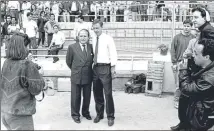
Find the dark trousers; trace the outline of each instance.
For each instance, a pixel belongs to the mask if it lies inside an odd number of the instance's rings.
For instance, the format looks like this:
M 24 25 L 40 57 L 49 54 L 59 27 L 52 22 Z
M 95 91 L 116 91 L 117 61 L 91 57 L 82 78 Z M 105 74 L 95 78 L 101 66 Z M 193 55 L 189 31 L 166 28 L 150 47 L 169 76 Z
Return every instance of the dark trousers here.
M 42 45 L 44 45 L 45 39 L 45 32 L 39 32 L 38 45 L 39 46 L 42 40 Z
M 179 98 L 179 103 L 178 112 L 178 116 L 181 124 L 184 124 L 185 126 L 189 126 L 189 123 L 187 115 L 187 110 L 189 105 L 190 99 L 190 98 L 186 96 L 185 97 L 182 93 Z
M 49 33 L 51 34 L 48 34 L 47 42 L 48 46 L 49 47 L 51 43 L 53 37 L 53 33 Z
M 47 35 L 47 42 L 49 48 L 50 45 L 53 37 L 53 33 L 51 33 Z M 48 51 L 48 55 L 52 52 Z
M 54 45 L 52 49 L 50 50 L 50 54 L 54 55 L 58 55 L 59 51 L 60 50 L 64 47 L 60 48 L 57 48 L 59 47 Z M 58 57 L 54 56 L 53 59 L 54 61 L 58 61 L 60 59 Z
M 90 19 L 89 17 L 90 21 L 90 22 L 94 21 L 95 17 L 95 12 L 90 12 L 89 16 L 90 15 L 92 15 L 94 16 L 90 16 Z
M 8 130 L 34 130 L 34 124 L 32 115 L 21 115 L 23 116 L 13 115 L 4 113 L 0 114 L 2 115 L 2 122 L 7 129 Z
M 114 115 L 115 111 L 113 98 L 112 93 L 112 80 L 111 71 L 111 67 L 110 65 L 107 65 L 103 66 L 94 66 L 93 71 L 93 90 L 95 102 L 96 112 L 98 117 L 103 117 L 104 115 L 104 102 L 103 90 L 104 88 L 104 92 L 106 101 L 106 108 L 107 118 L 110 119 L 115 119 Z
M 34 37 L 30 38 L 29 50 L 30 49 L 37 49 L 38 47 L 36 40 L 36 37 Z M 33 55 L 37 55 L 37 51 L 31 51 Z
M 79 11 L 73 11 L 72 10 L 71 15 L 79 15 Z M 75 16 L 70 16 L 70 20 L 71 22 L 75 22 Z
M 79 114 L 81 102 L 81 92 L 83 88 L 83 100 L 82 111 L 82 115 L 88 115 L 90 114 L 89 109 L 90 102 L 91 96 L 91 84 L 87 84 L 83 85 L 76 84 L 72 82 L 71 83 L 71 115 L 73 118 L 80 117 L 80 112 Z

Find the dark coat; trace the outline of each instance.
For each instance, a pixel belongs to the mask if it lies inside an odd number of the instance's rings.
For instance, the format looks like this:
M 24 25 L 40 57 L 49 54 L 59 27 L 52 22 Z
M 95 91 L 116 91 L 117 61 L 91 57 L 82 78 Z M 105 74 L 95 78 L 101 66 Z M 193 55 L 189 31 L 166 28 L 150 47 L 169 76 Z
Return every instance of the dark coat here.
M 85 59 L 81 48 L 79 43 L 77 43 L 69 45 L 66 56 L 66 61 L 67 65 L 71 70 L 71 82 L 73 82 L 77 84 L 90 84 L 92 81 L 93 73 L 92 69 L 93 57 L 94 56 L 93 53 L 92 45 L 91 44 L 87 44 L 87 59 Z
M 214 78 L 214 62 L 213 62 L 205 68 L 199 71 L 199 72 L 192 76 L 190 71 L 185 69 L 181 69 L 179 75 L 179 81 L 180 89 L 182 94 L 187 96 L 190 98 L 188 110 L 187 108 L 187 115 L 189 119 L 191 125 L 193 129 L 202 130 L 211 128 L 214 124 L 214 120 L 207 117 L 212 116 L 214 116 Z
M 210 39 L 214 39 L 214 27 L 208 22 L 205 23 L 205 24 L 200 27 L 199 26 L 200 33 L 201 31 L 200 36 L 200 40 L 204 38 Z

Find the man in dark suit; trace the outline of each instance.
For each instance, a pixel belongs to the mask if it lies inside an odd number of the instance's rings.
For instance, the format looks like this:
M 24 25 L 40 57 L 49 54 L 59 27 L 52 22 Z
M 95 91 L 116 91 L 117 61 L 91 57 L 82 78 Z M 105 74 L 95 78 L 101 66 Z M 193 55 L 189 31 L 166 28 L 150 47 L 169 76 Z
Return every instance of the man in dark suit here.
M 73 119 L 76 123 L 80 123 L 80 115 L 79 110 L 80 112 L 81 98 L 81 91 L 83 87 L 83 97 L 82 114 L 86 119 L 90 120 L 92 119 L 90 115 L 89 109 L 91 94 L 92 74 L 93 53 L 92 46 L 89 42 L 89 31 L 85 29 L 81 29 L 83 30 L 80 30 L 78 36 L 79 42 L 69 45 L 66 57 L 66 62 L 68 66 L 71 70 L 71 115 Z

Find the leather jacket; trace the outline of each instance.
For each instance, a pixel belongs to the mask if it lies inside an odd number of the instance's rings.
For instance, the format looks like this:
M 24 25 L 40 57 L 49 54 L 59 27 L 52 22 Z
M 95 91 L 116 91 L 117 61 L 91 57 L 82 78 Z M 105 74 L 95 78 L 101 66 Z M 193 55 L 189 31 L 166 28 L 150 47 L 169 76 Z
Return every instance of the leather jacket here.
M 190 98 L 188 110 L 187 108 L 187 115 L 189 119 L 191 125 L 196 129 L 200 129 L 200 130 L 209 128 L 208 129 L 214 125 L 213 119 L 209 119 L 210 116 L 214 116 L 214 62 L 213 62 L 205 68 L 201 70 L 197 73 L 192 76 L 190 71 L 186 69 L 180 69 L 179 78 L 179 82 L 181 93 Z

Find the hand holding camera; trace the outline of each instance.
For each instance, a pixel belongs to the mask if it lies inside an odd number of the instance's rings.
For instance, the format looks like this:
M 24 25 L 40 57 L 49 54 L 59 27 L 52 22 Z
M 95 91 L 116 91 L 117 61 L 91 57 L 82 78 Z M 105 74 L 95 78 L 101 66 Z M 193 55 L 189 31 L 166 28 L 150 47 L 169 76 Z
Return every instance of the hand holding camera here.
M 179 70 L 182 69 L 188 69 L 188 59 L 183 59 L 178 65 Z

